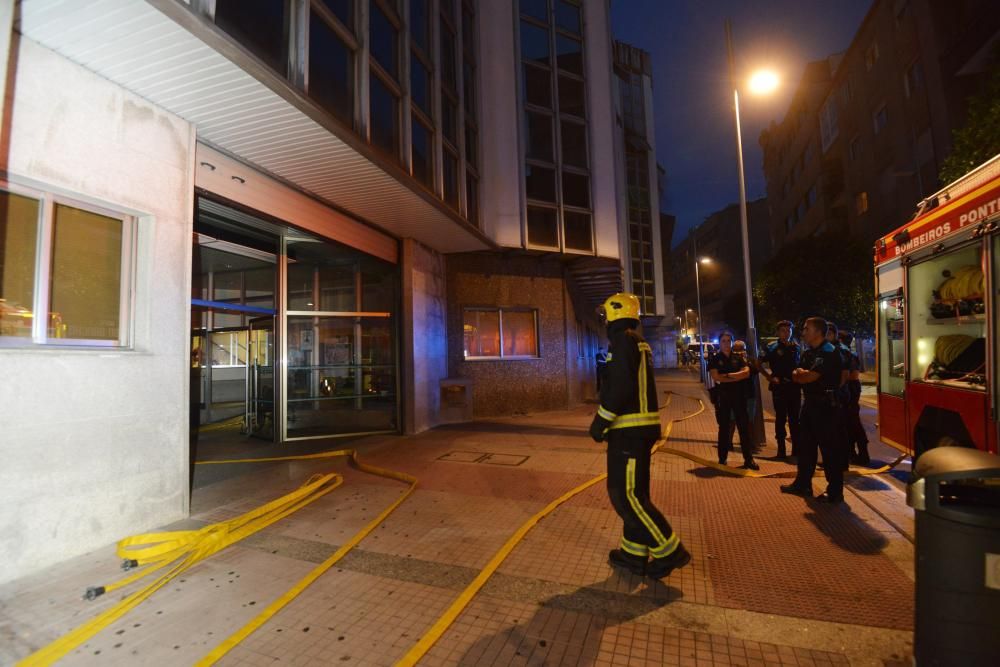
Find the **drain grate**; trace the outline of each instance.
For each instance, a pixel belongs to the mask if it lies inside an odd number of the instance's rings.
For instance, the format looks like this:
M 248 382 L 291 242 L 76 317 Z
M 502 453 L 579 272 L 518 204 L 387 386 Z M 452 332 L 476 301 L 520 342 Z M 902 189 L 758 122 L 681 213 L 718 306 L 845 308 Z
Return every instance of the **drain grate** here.
M 529 456 L 484 452 L 455 451 L 439 456 L 437 460 L 443 461 L 467 463 L 481 463 L 493 465 L 511 466 L 514 467 L 519 466 L 529 459 Z

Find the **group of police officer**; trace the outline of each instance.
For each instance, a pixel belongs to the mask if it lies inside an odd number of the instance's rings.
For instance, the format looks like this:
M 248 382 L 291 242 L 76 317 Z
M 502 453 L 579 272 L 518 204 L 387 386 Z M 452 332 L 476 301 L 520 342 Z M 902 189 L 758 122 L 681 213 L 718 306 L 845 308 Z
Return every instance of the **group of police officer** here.
M 835 504 L 843 502 L 843 474 L 850 458 L 860 464 L 869 464 L 867 435 L 860 418 L 860 359 L 850 348 L 853 338 L 848 332 L 841 332 L 835 324 L 817 316 L 806 319 L 802 329 L 803 350 L 792 338 L 792 323 L 786 320 L 778 324 L 778 340 L 768 346 L 755 365 L 767 379 L 775 410 L 775 432 L 779 458 L 787 458 L 786 421 L 792 440 L 792 455 L 796 460 L 797 474 L 793 483 L 781 487 L 781 492 L 808 497 L 813 496 L 811 480 L 817 464 L 818 453 L 822 453 L 824 473 L 829 487 L 816 500 Z

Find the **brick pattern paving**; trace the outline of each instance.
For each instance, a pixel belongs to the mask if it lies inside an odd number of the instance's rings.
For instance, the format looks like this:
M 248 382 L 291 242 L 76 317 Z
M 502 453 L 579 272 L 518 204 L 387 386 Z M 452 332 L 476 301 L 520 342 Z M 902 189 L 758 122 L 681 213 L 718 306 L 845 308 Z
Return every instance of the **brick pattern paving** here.
M 692 553 L 692 564 L 659 583 L 617 572 L 606 563 L 608 549 L 616 547 L 621 528 L 602 483 L 589 488 L 542 520 L 513 551 L 486 592 L 480 592 L 421 663 L 429 665 L 847 665 L 845 655 L 751 641 L 697 630 L 706 625 L 676 625 L 683 609 L 660 615 L 651 612 L 675 603 L 706 609 L 730 608 L 796 618 L 904 629 L 912 625 L 912 584 L 884 553 L 888 537 L 860 520 L 850 509 L 819 507 L 777 492 L 781 480 L 742 479 L 716 473 L 675 455 L 658 454 L 652 464 L 652 496 Z M 296 664 L 390 665 L 400 658 L 453 601 L 464 581 L 485 564 L 519 526 L 548 502 L 605 470 L 603 446 L 592 443 L 585 433 L 594 405 L 572 411 L 448 427 L 407 439 L 378 438 L 364 461 L 418 476 L 420 486 L 405 504 L 359 546 L 372 557 L 365 572 L 336 566 L 226 657 L 223 664 Z M 402 493 L 404 485 L 351 470 L 342 459 L 267 465 L 200 490 L 192 504 L 192 518 L 211 522 L 228 519 L 299 486 L 310 474 L 335 470 L 344 475 L 345 485 L 244 545 L 233 547 L 202 563 L 68 657 L 68 664 L 126 661 L 168 665 L 194 662 L 263 608 Z M 73 569 L 0 587 L 0 663 L 12 662 L 115 602 L 114 594 L 88 604 L 77 599 L 83 586 L 118 578 L 113 551 L 110 547 L 74 561 Z M 715 419 L 710 404 L 705 412 L 674 424 L 669 445 L 714 460 Z M 488 452 L 526 458 L 518 467 L 439 460 L 452 451 Z M 664 420 L 691 415 L 698 403 L 675 394 L 664 411 Z M 684 380 L 662 386 L 698 396 L 699 385 Z M 423 578 L 397 574 L 394 568 L 415 568 L 425 563 Z M 278 555 L 281 539 L 300 550 Z M 780 462 L 761 461 L 767 470 L 788 468 Z M 443 567 L 459 575 L 445 582 Z

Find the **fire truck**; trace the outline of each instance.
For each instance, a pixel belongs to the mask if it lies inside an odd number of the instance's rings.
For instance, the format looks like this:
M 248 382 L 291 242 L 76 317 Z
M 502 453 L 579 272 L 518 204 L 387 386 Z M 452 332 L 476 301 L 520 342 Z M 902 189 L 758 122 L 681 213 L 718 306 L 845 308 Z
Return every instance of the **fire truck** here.
M 1000 406 L 1000 350 L 998 346 L 998 303 L 996 297 L 1000 288 L 1000 154 L 920 203 L 913 220 L 877 241 L 874 249 L 877 308 L 877 361 L 879 424 L 881 440 L 919 455 L 937 446 L 961 446 L 997 453 Z

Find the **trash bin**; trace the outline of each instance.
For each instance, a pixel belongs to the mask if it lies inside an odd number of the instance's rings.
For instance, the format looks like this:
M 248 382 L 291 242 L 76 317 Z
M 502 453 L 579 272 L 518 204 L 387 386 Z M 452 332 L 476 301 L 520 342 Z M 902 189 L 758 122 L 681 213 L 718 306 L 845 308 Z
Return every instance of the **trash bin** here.
M 915 664 L 921 667 L 935 665 L 996 666 L 1000 655 L 1000 502 L 1000 457 L 974 449 L 954 447 L 940 447 L 925 452 L 918 460 L 908 492 L 908 504 L 916 510 L 916 546 Z
M 473 412 L 472 389 L 472 381 L 468 378 L 448 378 L 440 380 L 440 405 L 438 418 L 439 424 L 444 424 L 468 422 L 472 420 Z

